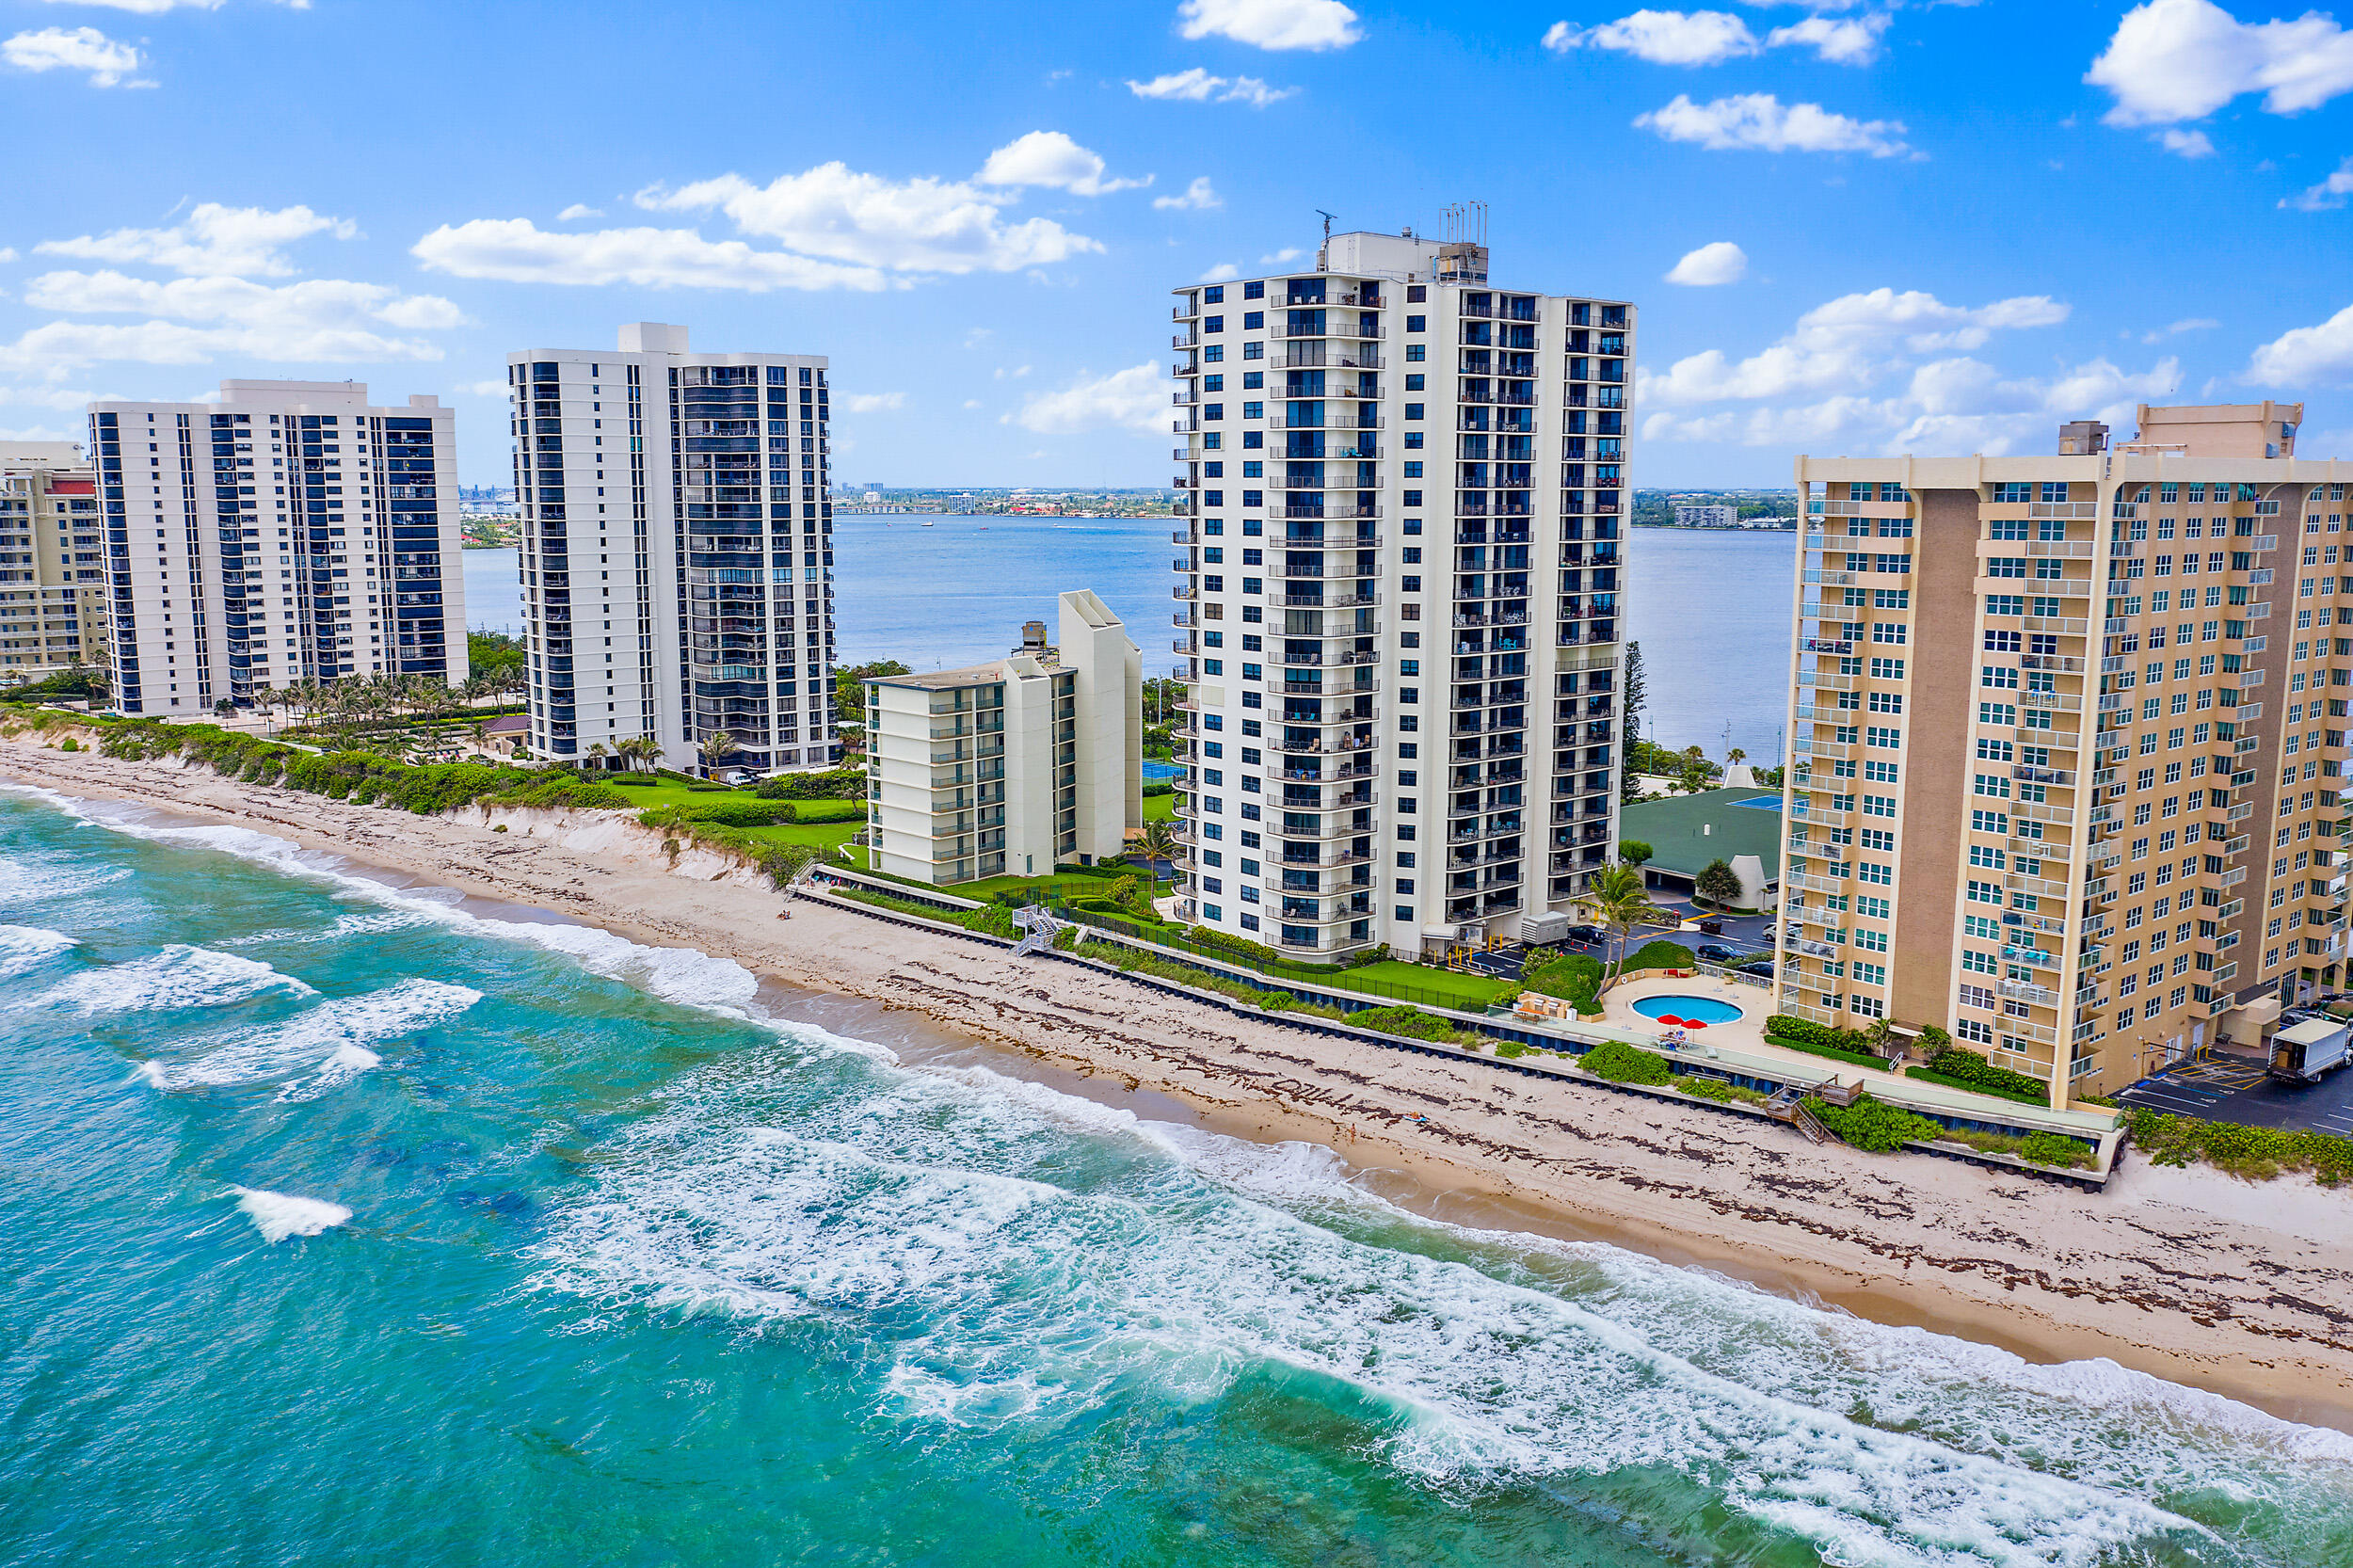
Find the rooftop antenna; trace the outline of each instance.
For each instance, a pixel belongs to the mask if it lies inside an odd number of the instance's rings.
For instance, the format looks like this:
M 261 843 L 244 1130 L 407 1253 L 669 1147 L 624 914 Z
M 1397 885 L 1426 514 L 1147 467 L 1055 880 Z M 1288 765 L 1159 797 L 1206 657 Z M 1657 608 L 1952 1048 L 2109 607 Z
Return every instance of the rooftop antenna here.
M 1328 252 L 1332 223 L 1336 215 L 1318 209 L 1314 209 L 1323 218 L 1322 242 L 1318 254 L 1317 270 L 1321 272 L 1328 269 Z

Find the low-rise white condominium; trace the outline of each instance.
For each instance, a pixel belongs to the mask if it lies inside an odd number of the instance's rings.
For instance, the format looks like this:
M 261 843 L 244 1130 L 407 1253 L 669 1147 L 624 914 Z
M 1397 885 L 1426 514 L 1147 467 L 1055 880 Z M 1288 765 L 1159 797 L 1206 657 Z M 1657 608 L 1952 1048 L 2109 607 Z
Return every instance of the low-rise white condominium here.
M 1310 269 L 1176 290 L 1176 460 L 1190 515 L 1176 533 L 1177 651 L 1191 688 L 1178 749 L 1187 918 L 1235 935 L 1319 954 L 1385 945 L 1403 953 L 1516 935 L 1527 917 L 1568 905 L 1614 850 L 1619 752 L 1620 546 L 1635 312 L 1628 304 L 1497 287 L 1484 245 L 1372 233 L 1331 235 Z
M 412 396 L 407 406 L 372 406 L 363 383 L 224 380 L 218 401 L 204 403 L 96 402 L 89 407 L 90 432 L 106 538 L 114 704 L 123 712 L 170 715 L 252 705 L 257 690 L 408 674 L 460 682 L 468 676 L 453 414 L 432 395 Z
M 83 664 L 104 664 L 107 659 L 105 559 L 94 473 L 78 444 L 68 442 L 0 442 L 0 687 L 39 680 Z
M 1119 856 L 1130 831 L 1141 827 L 1141 654 L 1121 622 L 1094 593 L 1080 589 L 1059 598 L 1059 642 L 1048 645 L 1042 621 L 1029 623 L 1022 647 L 1000 661 L 927 674 L 873 678 L 867 692 L 870 798 L 869 839 L 875 869 L 893 875 L 942 885 L 1000 875 L 1040 874 L 1073 857 L 1084 863 Z
M 686 327 L 641 322 L 621 328 L 618 350 L 529 349 L 510 355 L 516 481 L 524 528 L 520 569 L 529 643 L 531 749 L 562 760 L 608 752 L 619 741 L 654 735 L 671 766 L 743 767 L 760 773 L 830 766 L 840 756 L 827 678 L 833 652 L 833 539 L 828 472 L 826 360 L 809 355 L 691 352 Z
M 2353 465 L 2297 456 L 2300 405 L 2140 408 L 2138 440 L 2109 446 L 2105 427 L 2082 421 L 2062 429 L 2056 455 L 1797 459 L 1804 512 L 1797 588 L 1778 1007 L 1825 1024 L 1945 1030 L 2001 1065 L 2042 1081 L 2055 1102 L 2117 1088 L 2228 1036 L 2253 1043 L 2281 1005 L 2344 987 L 2347 975 L 2345 774 L 2353 722 Z

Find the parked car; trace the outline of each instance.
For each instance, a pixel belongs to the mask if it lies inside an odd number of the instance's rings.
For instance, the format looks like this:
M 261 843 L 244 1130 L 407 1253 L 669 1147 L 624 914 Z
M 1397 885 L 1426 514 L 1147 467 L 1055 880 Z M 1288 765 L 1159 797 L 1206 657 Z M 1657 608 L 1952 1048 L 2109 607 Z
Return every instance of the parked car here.
M 1773 977 L 1776 968 L 1774 960 L 1769 957 L 1763 957 L 1733 967 L 1738 971 L 1769 979 Z
M 1743 961 L 1751 955 L 1721 944 L 1701 944 L 1695 951 L 1696 955 L 1701 961 L 1713 964 L 1731 966 Z
M 1719 936 L 1723 935 L 1722 921 L 1716 920 L 1705 920 L 1699 922 L 1698 928 L 1703 934 Z
M 1601 928 L 1589 924 L 1571 925 L 1566 934 L 1566 939 L 1570 942 L 1587 946 L 1600 945 L 1608 941 L 1608 933 Z

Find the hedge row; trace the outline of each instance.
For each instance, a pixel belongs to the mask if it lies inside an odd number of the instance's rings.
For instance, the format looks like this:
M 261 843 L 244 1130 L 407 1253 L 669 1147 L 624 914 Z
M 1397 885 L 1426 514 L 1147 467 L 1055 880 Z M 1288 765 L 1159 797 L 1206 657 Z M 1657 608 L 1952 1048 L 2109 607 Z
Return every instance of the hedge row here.
M 2049 1095 L 2040 1091 L 2030 1094 L 2017 1093 L 1993 1087 L 1922 1066 L 1915 1066 L 1906 1070 L 1906 1078 L 1959 1088 L 2017 1103 L 2047 1108 L 2049 1104 Z
M 862 802 L 868 794 L 868 776 L 863 769 L 849 768 L 824 772 L 792 773 L 761 779 L 754 788 L 754 792 L 763 799 L 810 800 L 828 799 L 853 799 Z M 807 821 L 823 819 L 802 818 Z
M 2048 1090 L 2041 1081 L 2023 1073 L 1993 1066 L 1982 1054 L 1952 1045 L 1934 1053 L 1927 1064 L 1928 1072 L 1944 1080 L 1956 1082 L 1962 1086 L 2009 1097 L 2021 1098 L 2029 1103 L 2048 1104 Z
M 841 897 L 878 907 L 958 926 L 1010 940 L 1020 935 L 1012 919 L 1012 911 L 1001 905 L 988 904 L 973 910 L 948 909 L 857 887 L 840 886 L 833 889 Z
M 2123 1112 L 2135 1143 L 2158 1165 L 2185 1166 L 2197 1158 L 2234 1175 L 2252 1179 L 2267 1179 L 2290 1169 L 2308 1171 L 2318 1184 L 2330 1188 L 2353 1176 L 2353 1140 L 2311 1131 L 2267 1128 L 2173 1115 L 2133 1107 Z
M 206 724 L 168 725 L 146 720 L 106 725 L 97 745 L 104 756 L 128 760 L 147 760 L 176 755 L 248 783 L 273 784 L 335 799 L 393 807 L 420 814 L 441 813 L 469 804 L 593 809 L 629 805 L 623 792 L 568 772 L 523 769 L 502 763 L 472 761 L 417 765 L 399 762 L 364 750 L 321 754 Z

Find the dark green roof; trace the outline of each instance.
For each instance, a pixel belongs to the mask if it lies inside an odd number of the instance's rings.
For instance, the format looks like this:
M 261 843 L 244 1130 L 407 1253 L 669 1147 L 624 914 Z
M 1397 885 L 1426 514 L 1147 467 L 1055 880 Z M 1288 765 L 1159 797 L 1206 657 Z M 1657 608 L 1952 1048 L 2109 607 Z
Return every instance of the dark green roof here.
M 1620 838 L 1648 841 L 1653 847 L 1652 867 L 1689 877 L 1718 857 L 1729 861 L 1741 854 L 1759 856 L 1767 882 L 1778 880 L 1782 822 L 1780 791 L 1769 788 L 1749 787 L 1663 796 L 1623 807 Z M 1770 808 L 1742 805 L 1747 801 L 1770 801 Z

